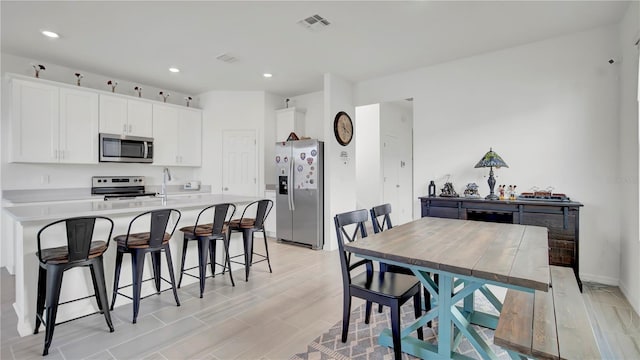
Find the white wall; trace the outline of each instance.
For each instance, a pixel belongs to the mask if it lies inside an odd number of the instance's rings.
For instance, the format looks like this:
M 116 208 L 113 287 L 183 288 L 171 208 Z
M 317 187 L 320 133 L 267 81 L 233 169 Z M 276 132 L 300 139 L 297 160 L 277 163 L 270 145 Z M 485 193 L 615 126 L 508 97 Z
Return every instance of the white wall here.
M 619 177 L 615 178 L 621 192 L 620 213 L 621 236 L 620 259 L 620 287 L 637 312 L 640 313 L 640 267 L 638 259 L 640 258 L 639 217 L 639 160 L 638 93 L 638 47 L 634 45 L 640 36 L 640 2 L 632 2 L 620 26 L 620 55 L 616 62 L 619 72 L 621 91 L 620 103 L 619 154 L 621 164 Z
M 265 93 L 265 113 L 264 136 L 264 141 L 265 145 L 264 152 L 264 162 L 265 166 L 264 171 L 264 180 L 265 184 L 276 185 L 275 164 L 275 160 L 276 126 L 276 109 L 283 108 L 282 104 L 284 104 L 284 98 L 270 93 Z
M 2 118 L 0 124 L 2 155 L 1 169 L 2 185 L 2 190 L 27 189 L 74 188 L 91 188 L 91 176 L 114 176 L 127 175 L 146 176 L 148 185 L 159 185 L 162 181 L 162 168 L 154 165 L 101 163 L 92 165 L 46 164 L 23 164 L 7 163 L 9 152 L 9 140 L 10 104 L 9 99 L 10 89 L 5 74 L 10 73 L 33 76 L 34 72 L 30 63 L 43 64 L 35 60 L 4 53 L 1 56 L 2 90 Z M 116 93 L 134 95 L 133 87 L 140 84 L 143 88 L 143 97 L 155 100 L 161 100 L 157 95 L 160 89 L 126 80 L 110 78 L 106 76 L 92 73 L 79 69 L 73 69 L 60 65 L 45 63 L 46 70 L 41 72 L 40 77 L 44 79 L 71 84 L 75 84 L 74 72 L 81 72 L 84 76 L 82 83 L 83 87 L 108 90 L 107 81 L 112 79 L 119 82 Z M 172 167 L 173 183 L 178 184 L 194 178 L 194 168 Z M 184 105 L 183 97 L 186 95 L 167 90 L 172 94 L 167 102 Z M 40 180 L 45 175 L 49 177 L 49 183 L 44 183 Z M 197 106 L 197 97 L 195 97 L 192 105 Z
M 212 193 L 220 193 L 222 189 L 222 130 L 255 130 L 257 143 L 257 157 L 256 155 L 258 181 L 256 195 L 262 194 L 265 184 L 264 178 L 265 140 L 265 123 L 267 108 L 265 93 L 261 91 L 212 91 L 199 95 L 201 106 L 203 110 L 203 157 L 202 166 L 199 170 L 199 175 L 204 184 L 212 184 Z M 272 106 L 274 102 L 268 101 Z
M 426 194 L 428 179 L 437 179 L 448 173 L 459 191 L 467 182 L 477 182 L 483 195 L 487 195 L 486 169 L 474 169 L 475 162 L 492 146 L 511 167 L 497 170 L 498 183 L 517 184 L 520 191 L 536 186 L 554 186 L 556 192 L 565 193 L 584 204 L 581 214 L 581 228 L 580 271 L 583 278 L 617 285 L 619 277 L 620 247 L 620 218 L 617 176 L 619 172 L 618 157 L 619 133 L 617 123 L 619 88 L 618 69 L 606 62 L 618 53 L 617 26 L 609 26 L 450 62 L 434 66 L 358 83 L 354 86 L 355 104 L 369 104 L 410 97 L 414 97 L 414 211 L 416 217 L 420 215 L 417 197 Z
M 354 116 L 355 108 L 353 104 L 353 91 L 352 84 L 334 74 L 324 74 L 324 119 L 325 157 L 325 243 L 324 250 L 337 250 L 337 238 L 333 218 L 336 214 L 354 210 L 356 202 L 355 137 L 348 146 L 341 146 L 335 139 L 333 135 L 333 123 L 335 115 L 340 111 L 344 111 L 351 117 L 353 122 L 358 123 Z M 340 158 L 341 151 L 346 151 L 350 159 L 346 163 Z
M 303 135 L 311 138 L 326 141 L 324 131 L 325 126 L 324 109 L 324 95 L 322 91 L 291 97 L 290 107 L 294 106 L 299 109 L 305 112 L 304 130 Z
M 357 193 L 356 206 L 357 209 L 369 209 L 382 203 L 383 196 L 382 187 L 382 175 L 380 127 L 380 104 L 374 104 L 357 107 L 355 111 L 354 137 L 356 140 L 355 153 Z

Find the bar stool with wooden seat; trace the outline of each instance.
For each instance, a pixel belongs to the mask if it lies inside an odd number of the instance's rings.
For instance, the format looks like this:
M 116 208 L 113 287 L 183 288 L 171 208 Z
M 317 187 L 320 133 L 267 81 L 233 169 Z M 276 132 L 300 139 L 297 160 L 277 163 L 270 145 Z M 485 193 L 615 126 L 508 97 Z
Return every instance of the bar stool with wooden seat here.
M 245 281 L 248 281 L 249 272 L 252 265 L 263 261 L 267 261 L 270 273 L 272 273 L 269 256 L 267 240 L 264 224 L 273 206 L 273 201 L 268 199 L 262 199 L 251 203 L 246 206 L 240 218 L 232 220 L 229 224 L 231 232 L 242 232 L 243 236 L 244 254 L 235 255 L 231 257 L 231 262 L 243 265 L 245 266 Z M 257 253 L 253 251 L 253 241 L 255 232 L 262 232 L 264 240 L 265 254 Z M 244 262 L 234 261 L 233 258 L 244 256 Z M 253 255 L 257 255 L 261 258 L 254 262 Z
M 171 284 L 176 304 L 180 306 L 179 299 L 177 293 L 169 242 L 176 228 L 181 216 L 180 210 L 172 209 L 163 209 L 145 212 L 134 217 L 129 225 L 127 234 L 115 236 L 114 239 L 118 245 L 117 249 L 112 302 L 112 311 L 118 294 L 133 300 L 133 324 L 137 322 L 140 300 L 148 296 L 141 297 L 141 290 L 142 282 L 153 279 L 155 283 L 156 293 L 150 295 L 160 294 L 161 280 Z M 122 260 L 124 253 L 131 254 L 132 270 L 132 284 L 119 287 L 119 282 Z M 149 279 L 142 280 L 145 256 L 147 253 L 151 253 L 154 277 Z M 160 255 L 164 250 L 171 281 L 161 278 L 161 262 Z M 131 233 L 131 228 L 147 219 L 151 220 L 149 232 Z M 133 286 L 133 296 L 130 297 L 117 291 L 130 286 Z M 166 231 L 169 225 L 169 220 L 174 213 L 178 216 L 170 233 Z
M 195 225 L 181 228 L 180 230 L 183 234 L 183 247 L 180 278 L 178 282 L 178 288 L 180 288 L 183 276 L 186 275 L 199 278 L 200 284 L 200 297 L 202 299 L 205 285 L 207 258 L 208 254 L 210 258 L 211 272 L 210 278 L 216 276 L 215 265 L 222 265 L 222 271 L 218 274 L 224 274 L 228 269 L 232 285 L 235 286 L 231 270 L 229 252 L 229 245 L 230 233 L 228 224 L 235 213 L 236 207 L 234 204 L 226 203 L 222 203 L 209 206 L 203 209 L 198 215 L 196 219 Z M 185 263 L 188 244 L 192 240 L 197 240 L 198 252 L 198 266 L 185 269 Z M 222 264 L 216 262 L 216 242 L 222 239 L 224 247 L 224 259 Z M 199 276 L 194 276 L 186 271 L 199 268 Z M 203 224 L 205 218 L 212 214 L 212 222 Z
M 113 332 L 114 328 L 111 320 L 105 283 L 103 263 L 103 255 L 108 248 L 114 224 L 111 219 L 99 216 L 92 217 L 78 217 L 59 220 L 45 226 L 37 233 L 39 267 L 36 315 L 34 334 L 38 334 L 42 322 L 46 325 L 45 342 L 42 356 L 47 355 L 53 336 L 58 306 L 72 302 L 89 298 L 95 296 L 99 312 L 103 313 L 109 329 Z M 61 303 L 59 301 L 64 271 L 77 267 L 86 267 L 90 268 L 94 290 L 94 295 Z M 63 222 L 66 232 L 66 241 L 68 245 L 42 249 L 42 242 L 44 238 L 51 239 L 56 238 L 59 233 L 63 231 L 62 226 Z M 108 225 L 109 230 L 106 239 L 93 241 L 96 219 L 102 225 Z M 42 315 L 46 309 L 46 318 Z

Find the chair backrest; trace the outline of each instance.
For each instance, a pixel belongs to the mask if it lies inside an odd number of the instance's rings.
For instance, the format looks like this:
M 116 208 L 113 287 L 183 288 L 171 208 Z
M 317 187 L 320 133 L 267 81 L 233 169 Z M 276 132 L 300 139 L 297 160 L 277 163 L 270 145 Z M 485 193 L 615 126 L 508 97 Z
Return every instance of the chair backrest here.
M 370 209 L 372 223 L 374 232 L 378 233 L 393 227 L 390 217 L 391 209 L 391 205 L 388 203 L 380 205 L 374 207 Z
M 227 223 L 232 219 L 234 215 L 236 210 L 236 205 L 229 203 L 222 203 L 209 206 L 205 208 L 199 213 L 195 225 L 196 228 L 199 225 L 201 216 L 205 215 L 208 212 L 213 212 L 212 227 L 212 235 L 218 235 L 223 234 L 223 230 L 225 223 Z M 213 211 L 210 210 L 213 208 Z
M 344 250 L 345 239 L 349 242 L 355 241 L 358 237 L 362 238 L 367 237 L 365 223 L 368 219 L 368 213 L 366 209 L 362 209 L 335 215 L 334 219 L 337 235 L 343 281 L 343 285 L 346 289 L 351 282 L 350 271 L 362 265 L 366 265 L 367 272 L 371 273 L 373 269 L 372 261 L 363 259 L 351 265 L 351 254 Z
M 38 255 L 40 262 L 44 262 L 42 258 L 42 242 L 44 237 L 47 237 L 48 231 L 52 231 L 52 227 L 61 223 L 65 223 L 67 240 L 68 258 L 69 263 L 88 260 L 96 222 L 97 218 L 103 220 L 109 223 L 109 232 L 106 241 L 106 246 L 108 247 L 113 230 L 114 224 L 110 218 L 98 216 L 92 217 L 77 217 L 58 220 L 47 225 L 40 229 L 37 235 L 38 247 Z
M 170 233 L 170 237 L 172 236 L 178 224 L 181 217 L 180 211 L 175 209 L 161 209 L 159 210 L 154 210 L 142 213 L 133 218 L 129 225 L 125 242 L 125 247 L 128 246 L 129 235 L 131 234 L 131 229 L 135 222 L 144 217 L 150 216 L 149 245 L 152 248 L 161 246 L 166 232 L 169 220 L 172 214 L 177 214 L 178 217 Z
M 270 212 L 273 206 L 273 201 L 269 199 L 264 199 L 255 201 L 247 205 L 244 210 L 239 223 L 242 223 L 242 219 L 251 215 L 247 214 L 252 214 L 255 209 L 255 221 L 253 227 L 255 229 L 263 229 L 264 223 Z

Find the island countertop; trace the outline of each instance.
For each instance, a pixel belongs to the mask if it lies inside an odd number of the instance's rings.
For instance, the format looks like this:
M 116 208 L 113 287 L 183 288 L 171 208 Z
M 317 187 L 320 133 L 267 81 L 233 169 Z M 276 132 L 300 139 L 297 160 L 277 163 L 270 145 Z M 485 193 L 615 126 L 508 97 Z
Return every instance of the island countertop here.
M 80 216 L 98 216 L 121 215 L 131 213 L 136 213 L 165 208 L 174 208 L 180 210 L 189 210 L 219 203 L 247 204 L 259 198 L 254 197 L 235 195 L 211 194 L 201 194 L 177 195 L 169 195 L 166 201 L 161 198 L 122 200 L 107 201 L 101 200 L 70 202 L 64 202 L 10 206 L 4 207 L 5 212 L 17 222 L 53 220 L 57 219 Z

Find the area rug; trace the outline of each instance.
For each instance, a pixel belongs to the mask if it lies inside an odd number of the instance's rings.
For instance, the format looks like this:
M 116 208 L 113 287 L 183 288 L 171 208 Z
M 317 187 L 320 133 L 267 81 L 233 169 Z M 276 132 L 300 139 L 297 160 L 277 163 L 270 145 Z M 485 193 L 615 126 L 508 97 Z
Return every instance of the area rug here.
M 389 309 L 385 307 L 382 313 L 377 313 L 377 305 L 372 311 L 370 324 L 364 324 L 365 312 L 364 304 L 352 310 L 347 343 L 341 343 L 341 330 L 342 324 L 341 319 L 332 327 L 309 344 L 305 353 L 296 354 L 289 359 L 294 360 L 327 360 L 331 359 L 342 360 L 352 359 L 365 360 L 389 360 L 394 358 L 392 349 L 378 344 L 378 337 L 383 329 L 390 328 Z M 493 330 L 473 325 L 476 330 L 491 346 L 499 359 L 510 359 L 507 353 L 500 347 L 493 345 Z M 480 356 L 467 340 L 463 339 L 456 350 L 457 352 L 470 357 L 480 359 Z M 402 316 L 401 324 L 407 324 L 414 320 L 413 305 L 411 300 L 401 308 Z M 475 295 L 475 308 L 486 312 L 498 314 L 482 295 Z M 434 321 L 433 328 L 424 328 L 424 339 L 432 343 L 437 342 L 437 321 Z M 403 359 L 417 359 L 408 354 L 403 354 Z

